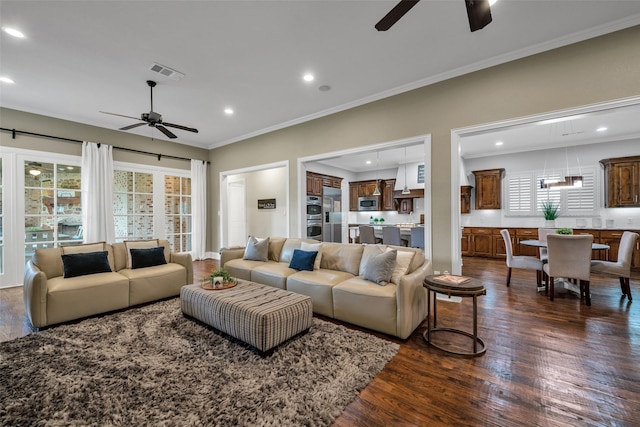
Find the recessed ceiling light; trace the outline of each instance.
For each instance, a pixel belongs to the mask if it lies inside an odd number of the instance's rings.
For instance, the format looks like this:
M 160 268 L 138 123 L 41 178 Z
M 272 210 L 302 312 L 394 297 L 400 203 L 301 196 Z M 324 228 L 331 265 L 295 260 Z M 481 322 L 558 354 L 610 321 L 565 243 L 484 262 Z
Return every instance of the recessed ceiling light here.
M 503 142 L 502 141 L 498 141 L 494 144 L 497 146 L 502 146 L 503 144 Z
M 607 130 L 608 130 L 608 128 L 604 126 L 600 127 L 596 129 L 598 132 L 603 132 Z
M 368 159 L 365 163 L 368 165 L 370 165 L 372 162 L 369 160 Z
M 6 27 L 2 30 L 6 33 L 14 37 L 19 38 L 24 38 L 25 36 L 23 33 L 18 30 L 13 28 Z
M 228 115 L 233 115 L 234 111 L 232 108 L 228 107 L 224 109 L 224 113 Z
M 307 82 L 310 82 L 314 80 L 314 75 L 309 73 L 305 73 L 303 77 L 303 80 Z
M 327 85 L 322 85 L 318 87 L 319 91 L 324 92 L 331 90 L 331 86 Z
M 14 83 L 15 83 L 11 78 L 5 77 L 0 77 L 0 82 L 13 84 Z

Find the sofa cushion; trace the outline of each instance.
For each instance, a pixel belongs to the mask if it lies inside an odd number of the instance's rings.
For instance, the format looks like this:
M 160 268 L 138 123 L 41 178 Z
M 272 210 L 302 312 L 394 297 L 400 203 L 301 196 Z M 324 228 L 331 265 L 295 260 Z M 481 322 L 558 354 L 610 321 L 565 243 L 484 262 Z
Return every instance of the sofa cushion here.
M 265 262 L 268 260 L 269 248 L 269 238 L 259 239 L 253 236 L 250 236 L 247 242 L 243 259 L 246 260 L 260 261 Z
M 159 245 L 158 239 L 152 239 L 150 240 L 145 240 L 125 241 L 123 242 L 125 246 L 127 254 L 126 268 L 132 268 L 131 249 L 145 249 L 158 247 Z
M 83 253 L 98 252 L 106 250 L 105 245 L 106 247 L 106 242 L 97 242 L 99 243 L 94 243 L 75 245 L 69 245 L 61 247 L 62 253 L 66 255 Z
M 387 251 L 372 257 L 368 261 L 364 270 L 361 275 L 363 279 L 370 281 L 383 286 L 390 282 L 395 268 L 397 252 L 395 249 L 390 251 Z
M 269 244 L 268 259 L 277 262 L 281 262 L 280 258 L 283 246 L 288 238 L 278 237 L 270 237 Z
M 322 256 L 322 243 L 311 243 L 303 241 L 301 245 L 300 249 L 304 251 L 316 251 L 317 253 L 315 260 L 313 269 L 317 271 L 320 267 L 321 260 Z
M 350 273 L 351 275 L 355 276 L 359 274 L 359 270 L 361 259 L 363 253 L 364 245 L 324 242 L 323 247 L 323 254 L 321 262 L 321 269 L 327 269 Z
M 288 238 L 283 245 L 280 256 L 279 261 L 289 264 L 291 260 L 295 249 L 300 249 L 301 247 L 302 239 L 296 238 Z
M 397 250 L 397 254 L 396 261 L 394 271 L 393 270 L 391 281 L 396 284 L 399 284 L 400 278 L 408 272 L 411 262 L 414 256 L 414 252 L 410 251 L 403 251 Z M 392 251 L 396 249 L 388 248 L 387 251 Z
M 64 268 L 64 278 L 68 278 L 99 273 L 111 272 L 112 271 L 108 261 L 108 251 L 100 251 L 98 252 L 91 252 L 71 254 L 63 254 L 62 257 Z
M 127 268 L 127 264 L 129 252 L 124 242 L 118 242 L 111 245 L 112 249 L 108 249 L 113 251 L 114 266 L 113 270 L 118 271 Z M 161 246 L 164 247 L 164 252 L 166 261 L 170 263 L 170 257 L 171 252 L 169 244 L 167 240 L 159 239 L 157 246 Z
M 174 263 L 169 263 L 164 265 L 135 269 L 124 269 L 118 272 L 120 274 L 129 279 L 129 305 L 134 305 L 169 297 L 179 295 L 181 287 L 187 284 L 187 271 L 184 266 Z
M 278 262 L 268 262 L 266 263 L 261 263 L 250 271 L 250 280 L 254 282 L 282 289 L 286 289 L 286 282 L 288 277 L 298 271 L 289 267 L 288 263 Z
M 286 285 L 288 290 L 294 292 L 310 296 L 313 303 L 313 312 L 333 318 L 333 305 L 332 288 L 336 285 L 344 281 L 354 277 L 354 275 L 347 272 L 333 270 L 321 269 L 316 271 L 300 271 L 288 276 Z
M 32 257 L 33 264 L 41 270 L 46 276 L 49 279 L 56 277 L 62 277 L 64 274 L 64 268 L 61 256 L 62 252 L 61 248 L 46 248 L 42 249 L 36 249 Z
M 397 321 L 398 311 L 396 294 L 397 286 L 391 282 L 386 286 L 379 286 L 369 281 L 357 277 L 345 281 L 332 288 L 335 318 L 357 325 L 392 335 L 397 335 Z
M 318 251 L 304 251 L 300 249 L 296 249 L 290 262 L 289 267 L 293 269 L 297 270 L 314 271 L 314 266 L 315 260 L 318 254 Z
M 160 265 L 167 264 L 164 254 L 164 247 L 155 247 L 157 248 L 139 249 L 130 249 L 131 256 L 132 262 L 132 269 L 142 268 Z
M 239 258 L 238 259 L 228 260 L 224 265 L 224 269 L 228 271 L 231 276 L 240 279 L 247 280 L 251 280 L 251 276 L 252 270 L 258 267 L 270 264 L 277 264 L 272 261 L 266 262 L 260 261 L 246 260 Z
M 99 273 L 88 276 L 80 276 L 71 278 L 55 277 L 47 282 L 46 308 L 47 318 L 47 325 L 50 325 L 97 314 L 128 307 L 129 303 L 129 279 L 115 272 L 108 273 Z
M 359 267 L 359 274 L 361 277 L 366 268 L 367 262 L 372 258 L 385 252 L 387 247 L 383 245 L 378 245 L 368 244 L 364 246 L 363 251 Z

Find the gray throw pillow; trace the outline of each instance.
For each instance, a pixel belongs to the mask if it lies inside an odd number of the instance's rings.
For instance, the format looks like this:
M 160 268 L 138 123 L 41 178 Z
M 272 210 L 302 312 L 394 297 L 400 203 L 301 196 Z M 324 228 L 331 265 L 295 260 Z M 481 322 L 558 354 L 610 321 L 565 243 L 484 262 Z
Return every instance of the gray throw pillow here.
M 365 267 L 362 277 L 364 279 L 378 284 L 383 286 L 390 282 L 392 277 L 396 261 L 397 251 L 395 250 L 391 250 L 370 258 Z
M 250 260 L 261 261 L 265 262 L 268 260 L 269 238 L 261 239 L 259 240 L 252 236 L 251 235 L 246 245 L 245 252 L 243 258 L 245 260 Z

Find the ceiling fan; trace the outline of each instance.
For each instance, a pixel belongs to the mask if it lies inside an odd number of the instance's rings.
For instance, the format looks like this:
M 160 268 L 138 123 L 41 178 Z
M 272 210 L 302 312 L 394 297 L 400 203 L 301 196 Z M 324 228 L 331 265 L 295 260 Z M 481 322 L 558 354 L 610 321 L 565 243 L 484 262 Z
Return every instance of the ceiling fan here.
M 465 0 L 468 18 L 471 32 L 479 30 L 483 28 L 491 22 L 492 18 L 490 8 L 490 0 Z M 374 26 L 379 31 L 386 31 L 390 28 L 412 8 L 417 4 L 419 0 L 402 0 Z
M 120 128 L 119 130 L 129 130 L 146 124 L 149 126 L 154 127 L 170 138 L 174 139 L 178 137 L 165 127 L 174 128 L 191 132 L 198 133 L 197 129 L 175 124 L 164 122 L 161 115 L 158 113 L 153 111 L 153 89 L 156 85 L 156 81 L 147 80 L 147 83 L 150 88 L 151 98 L 151 107 L 149 113 L 142 113 L 139 119 L 135 117 L 119 114 L 102 111 L 100 111 L 101 113 L 113 115 L 142 121 L 142 123 L 138 123 Z

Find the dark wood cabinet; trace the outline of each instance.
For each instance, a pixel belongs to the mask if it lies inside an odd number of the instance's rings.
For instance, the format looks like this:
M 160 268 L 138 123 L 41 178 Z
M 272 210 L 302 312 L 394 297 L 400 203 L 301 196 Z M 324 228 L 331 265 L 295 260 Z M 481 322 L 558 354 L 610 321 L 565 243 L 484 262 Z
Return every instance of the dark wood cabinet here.
M 475 178 L 475 209 L 501 209 L 501 182 L 504 169 L 491 169 L 489 170 L 473 171 Z
M 395 179 L 383 180 L 382 191 L 382 211 L 392 211 L 396 210 L 394 199 L 394 195 Z
M 604 168 L 605 187 L 605 206 L 610 208 L 615 207 L 640 207 L 640 156 L 605 159 L 600 161 Z
M 323 196 L 323 186 L 335 188 L 340 189 L 341 187 L 342 178 L 319 174 L 312 172 L 306 172 L 306 179 L 307 195 L 318 196 Z
M 349 196 L 350 206 L 350 211 L 359 211 L 358 201 L 358 197 L 365 197 L 372 196 L 377 186 L 380 185 L 379 190 L 383 191 L 384 181 L 380 180 L 379 179 L 377 183 L 375 180 L 370 180 L 366 181 L 354 181 L 349 183 L 350 192 Z M 380 196 L 376 196 L 379 200 L 378 199 L 379 206 L 383 206 L 383 202 L 382 191 Z
M 461 252 L 463 256 L 470 256 L 494 258 L 504 258 L 506 254 L 506 248 L 498 227 L 463 227 L 461 235 Z M 623 231 L 617 230 L 579 229 L 575 228 L 573 234 L 590 234 L 594 236 L 594 242 L 606 244 L 611 248 L 607 250 L 594 250 L 591 257 L 595 260 L 600 259 L 613 262 L 617 261 L 620 242 Z M 538 236 L 538 228 L 518 228 L 509 230 L 514 256 L 531 256 L 538 257 L 539 253 L 538 248 L 521 244 L 523 240 L 536 240 Z M 632 270 L 640 271 L 640 239 L 635 244 L 632 260 Z M 639 234 L 639 230 L 629 230 Z
M 471 207 L 471 194 L 472 186 L 465 185 L 460 187 L 460 211 L 462 214 L 466 214 L 470 213 Z

